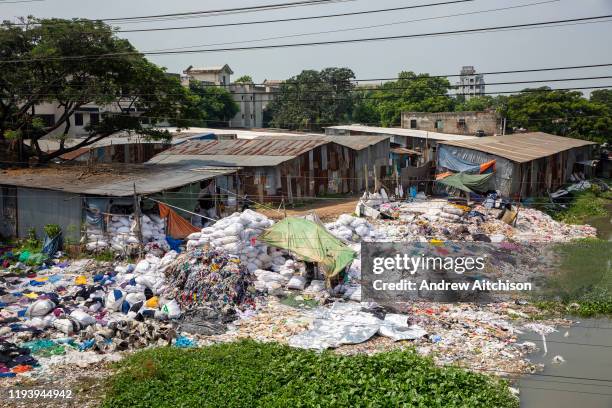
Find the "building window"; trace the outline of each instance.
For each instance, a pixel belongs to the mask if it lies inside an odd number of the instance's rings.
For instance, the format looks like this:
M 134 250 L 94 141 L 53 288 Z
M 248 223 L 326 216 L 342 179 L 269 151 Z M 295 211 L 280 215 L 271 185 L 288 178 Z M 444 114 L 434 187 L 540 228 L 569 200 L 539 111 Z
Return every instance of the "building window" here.
M 254 117 L 254 115 L 252 114 L 250 116 L 252 120 Z
M 437 119 L 439 120 L 436 120 L 435 124 L 435 128 L 438 129 L 443 129 L 443 121 L 441 119 Z
M 75 113 L 74 117 L 75 125 L 76 126 L 83 126 L 83 114 L 81 113 Z
M 242 119 L 246 118 L 245 117 L 244 113 L 243 115 L 242 113 Z
M 459 118 L 461 119 L 458 119 L 457 127 L 460 129 L 465 129 L 466 127 L 466 120 L 463 118 Z
M 100 117 L 99 118 L 99 113 L 90 113 L 90 125 L 98 125 Z
M 411 119 L 410 122 L 410 128 L 412 129 L 416 129 L 417 127 L 417 120 L 415 119 Z
M 226 84 L 226 77 L 224 74 L 222 77 L 222 84 L 226 85 L 224 84 Z

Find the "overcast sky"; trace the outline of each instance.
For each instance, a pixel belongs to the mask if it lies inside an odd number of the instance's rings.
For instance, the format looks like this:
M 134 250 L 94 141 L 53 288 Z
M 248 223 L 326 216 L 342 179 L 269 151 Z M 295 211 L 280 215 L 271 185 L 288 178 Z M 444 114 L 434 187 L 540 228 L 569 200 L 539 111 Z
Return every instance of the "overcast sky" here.
M 297 74 L 304 69 L 320 69 L 332 66 L 350 67 L 359 79 L 395 77 L 403 69 L 435 75 L 458 73 L 462 65 L 474 65 L 480 72 L 561 66 L 612 63 L 612 21 L 598 23 L 491 33 L 310 47 L 189 54 L 149 57 L 152 61 L 167 68 L 169 72 L 182 72 L 188 65 L 201 66 L 229 64 L 237 76 L 249 74 L 258 82 L 268 79 L 283 79 Z M 595 16 L 612 14 L 612 0 L 476 0 L 468 3 L 345 17 L 282 23 L 155 32 L 120 33 L 141 51 L 191 46 L 220 47 L 219 43 L 233 42 L 225 47 L 318 41 L 424 33 Z M 112 18 L 217 9 L 289 2 L 294 0 L 215 0 L 211 1 L 185 0 L 106 0 L 102 2 L 87 0 L 49 0 L 27 3 L 10 3 L 6 0 L 0 0 L 0 15 L 4 20 L 26 15 L 67 18 Z M 157 22 L 122 24 L 123 29 L 213 24 L 331 14 L 440 2 L 444 0 L 352 0 L 333 4 L 293 8 L 282 10 Z M 506 81 L 612 75 L 612 67 L 607 68 L 508 75 L 485 76 L 488 83 Z M 314 35 L 306 35 L 315 32 L 353 28 L 480 11 L 544 2 L 534 6 L 416 22 L 407 22 L 389 26 Z M 553 83 L 551 87 L 567 87 L 612 85 L 612 79 Z M 487 86 L 487 92 L 517 90 L 529 85 Z M 301 36 L 258 42 L 251 42 L 258 39 L 297 34 Z

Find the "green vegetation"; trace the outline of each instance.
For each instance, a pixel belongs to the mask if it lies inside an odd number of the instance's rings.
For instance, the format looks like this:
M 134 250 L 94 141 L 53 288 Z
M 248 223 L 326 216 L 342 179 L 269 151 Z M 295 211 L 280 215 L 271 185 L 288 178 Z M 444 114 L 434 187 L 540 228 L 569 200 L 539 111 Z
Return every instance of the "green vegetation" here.
M 132 131 L 153 139 L 166 140 L 170 138 L 170 133 L 144 124 L 167 119 L 177 126 L 189 126 L 191 119 L 199 119 L 203 113 L 197 109 L 198 98 L 181 85 L 179 78 L 169 75 L 161 68 L 151 63 L 126 40 L 118 37 L 112 27 L 100 21 L 55 19 L 41 19 L 29 17 L 16 24 L 6 21 L 0 24 L 0 52 L 3 60 L 30 60 L 43 59 L 44 63 L 9 64 L 4 66 L 0 90 L 2 105 L 0 120 L 0 143 L 11 140 L 10 148 L 22 152 L 27 157 L 35 157 L 41 162 L 47 162 L 66 153 L 88 146 L 119 131 Z M 97 103 L 102 109 L 96 121 L 92 119 L 84 128 L 88 134 L 75 145 L 62 144 L 57 150 L 48 153 L 37 142 L 53 133 L 61 140 L 67 138 L 74 120 L 70 118 L 86 104 Z M 55 117 L 54 121 L 46 121 L 35 113 L 34 107 L 50 102 L 56 103 L 66 113 Z M 109 108 L 116 105 L 119 94 L 125 96 L 123 109 L 137 111 L 135 115 L 117 114 Z M 112 54 L 114 58 L 80 58 L 86 56 Z
M 541 309 L 574 314 L 584 317 L 603 315 L 612 316 L 612 242 L 596 239 L 585 239 L 557 245 L 554 248 L 555 252 L 561 256 L 558 273 L 547 281 L 544 292 L 537 304 Z
M 556 212 L 552 214 L 555 219 L 572 224 L 582 224 L 586 222 L 587 218 L 597 216 L 605 216 L 609 213 L 605 206 L 612 204 L 612 190 L 603 192 L 595 185 L 591 189 L 578 193 L 569 205 L 567 209 L 562 211 Z
M 198 121 L 192 121 L 191 125 L 208 127 L 224 125 L 238 113 L 240 109 L 228 90 L 222 87 L 208 85 L 198 81 L 191 81 L 189 87 L 192 94 L 198 97 L 194 102 L 194 107 L 199 113 L 202 119 Z
M 431 359 L 418 356 L 415 351 L 398 351 L 370 356 L 342 356 L 329 352 L 318 353 L 277 344 L 242 341 L 237 343 L 221 344 L 199 349 L 158 348 L 141 351 L 118 363 L 119 370 L 109 381 L 107 394 L 102 406 L 107 408 L 114 407 L 302 407 L 491 407 L 499 408 L 519 406 L 518 400 L 511 395 L 505 383 L 487 376 L 452 367 L 444 368 L 436 367 Z
M 49 224 L 45 225 L 44 230 L 46 234 L 49 238 L 53 238 L 60 234 L 61 232 L 61 227 L 57 224 Z
M 267 107 L 272 118 L 271 125 L 278 128 L 321 130 L 322 127 L 348 120 L 352 109 L 352 92 L 355 86 L 352 81 L 355 77 L 353 71 L 347 68 L 326 68 L 321 71 L 311 70 L 306 70 L 282 83 L 275 98 Z
M 253 84 L 253 80 L 251 76 L 249 75 L 243 75 L 235 80 L 234 82 L 237 83 Z

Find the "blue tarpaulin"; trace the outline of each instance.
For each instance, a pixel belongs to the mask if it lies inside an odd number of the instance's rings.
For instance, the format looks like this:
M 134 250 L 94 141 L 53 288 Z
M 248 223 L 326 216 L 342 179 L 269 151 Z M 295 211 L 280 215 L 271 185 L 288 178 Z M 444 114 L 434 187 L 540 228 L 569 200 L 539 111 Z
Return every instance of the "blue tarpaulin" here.
M 438 167 L 443 167 L 449 170 L 456 172 L 468 173 L 472 174 L 476 174 L 480 173 L 480 165 L 478 164 L 467 161 L 455 156 L 449 151 L 445 149 L 439 149 L 438 154 Z

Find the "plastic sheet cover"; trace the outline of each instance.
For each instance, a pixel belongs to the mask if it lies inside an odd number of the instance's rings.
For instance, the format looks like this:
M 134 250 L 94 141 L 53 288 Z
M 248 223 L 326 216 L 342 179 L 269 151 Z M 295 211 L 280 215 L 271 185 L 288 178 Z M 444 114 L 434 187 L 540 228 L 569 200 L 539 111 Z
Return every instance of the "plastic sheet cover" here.
M 320 308 L 314 311 L 315 318 L 309 330 L 289 338 L 289 345 L 293 347 L 309 349 L 324 350 L 330 348 L 335 348 L 345 344 L 356 344 L 365 342 L 378 333 L 384 336 L 389 337 L 396 341 L 401 340 L 407 340 L 419 338 L 425 335 L 426 331 L 417 326 L 408 326 L 406 315 L 390 314 L 386 315 L 384 320 L 380 319 L 371 313 L 362 311 L 360 303 L 343 303 L 337 302 L 330 308 Z

